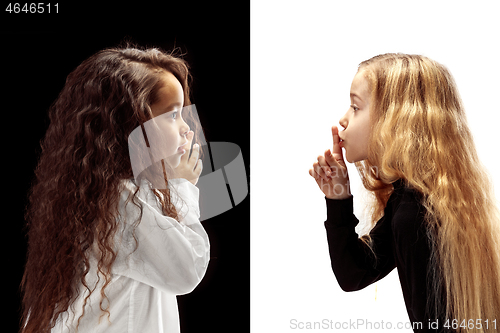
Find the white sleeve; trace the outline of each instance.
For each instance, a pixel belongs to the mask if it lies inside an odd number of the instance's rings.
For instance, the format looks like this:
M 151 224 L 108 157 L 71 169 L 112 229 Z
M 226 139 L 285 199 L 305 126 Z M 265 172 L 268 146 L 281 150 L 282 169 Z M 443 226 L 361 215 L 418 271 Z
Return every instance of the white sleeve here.
M 156 197 L 152 191 L 142 185 L 137 195 L 137 202 L 142 208 L 142 217 L 140 208 L 128 199 L 130 193 L 134 193 L 137 188 L 131 181 L 127 183 L 120 200 L 120 218 L 123 227 L 117 240 L 117 257 L 112 269 L 114 274 L 123 275 L 169 293 L 179 295 L 191 292 L 199 283 L 205 274 L 209 260 L 209 239 L 199 220 L 199 195 L 198 188 L 186 181 L 174 184 L 172 194 L 172 201 L 183 218 L 179 222 L 174 219 L 161 214 Z M 134 224 L 139 218 L 140 222 L 135 229 Z

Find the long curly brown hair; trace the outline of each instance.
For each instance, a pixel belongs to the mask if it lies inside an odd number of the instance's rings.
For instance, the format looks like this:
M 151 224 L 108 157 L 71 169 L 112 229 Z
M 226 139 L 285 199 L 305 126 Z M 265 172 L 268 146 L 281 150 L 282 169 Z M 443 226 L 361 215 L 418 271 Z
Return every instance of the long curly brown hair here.
M 122 180 L 133 178 L 127 142 L 129 134 L 136 128 L 152 117 L 150 106 L 158 99 L 157 92 L 162 86 L 161 74 L 165 71 L 171 72 L 181 83 L 184 93 L 184 105 L 190 105 L 190 76 L 187 64 L 183 59 L 156 49 L 140 49 L 133 47 L 105 49 L 88 58 L 68 76 L 64 88 L 49 110 L 50 124 L 41 145 L 42 149 L 33 185 L 29 194 L 29 203 L 26 213 L 28 244 L 27 260 L 21 287 L 23 294 L 22 333 L 47 332 L 54 326 L 59 315 L 67 309 L 78 295 L 78 286 L 82 284 L 91 292 L 84 279 L 90 268 L 88 250 L 95 243 L 101 252 L 97 270 L 107 278 L 100 295 L 105 298 L 104 289 L 110 282 L 110 271 L 116 256 L 113 246 L 113 238 L 117 228 L 117 206 Z M 176 218 L 177 212 L 171 203 L 168 189 L 154 191 L 161 203 L 164 214 Z M 196 123 L 192 122 L 192 115 L 183 114 L 185 120 L 197 135 Z

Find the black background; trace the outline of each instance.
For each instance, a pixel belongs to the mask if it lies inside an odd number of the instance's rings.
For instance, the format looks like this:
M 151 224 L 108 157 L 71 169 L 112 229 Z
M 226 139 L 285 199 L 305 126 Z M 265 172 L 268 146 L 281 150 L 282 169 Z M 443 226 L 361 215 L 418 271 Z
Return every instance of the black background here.
M 89 2 L 78 4 L 59 3 L 59 14 L 6 13 L 7 2 L 2 3 L 0 43 L 2 138 L 2 178 L 4 214 L 2 221 L 5 228 L 2 246 L 7 264 L 2 273 L 7 277 L 5 308 L 9 309 L 2 325 L 10 332 L 16 332 L 18 326 L 20 310 L 19 284 L 23 273 L 26 250 L 24 213 L 27 197 L 39 151 L 39 144 L 48 126 L 47 110 L 62 89 L 67 75 L 89 56 L 104 48 L 117 46 L 128 41 L 144 47 L 158 47 L 167 51 L 177 46 L 185 54 L 183 58 L 190 64 L 193 77 L 192 102 L 196 106 L 208 141 L 224 141 L 238 144 L 242 152 L 249 181 L 250 168 L 250 2 L 200 2 L 173 4 L 166 1 L 161 5 L 142 2 L 107 7 Z M 248 197 L 234 209 L 202 222 L 211 240 L 211 261 L 205 278 L 192 293 L 178 297 L 181 326 L 181 332 L 247 332 L 250 326 L 250 201 Z

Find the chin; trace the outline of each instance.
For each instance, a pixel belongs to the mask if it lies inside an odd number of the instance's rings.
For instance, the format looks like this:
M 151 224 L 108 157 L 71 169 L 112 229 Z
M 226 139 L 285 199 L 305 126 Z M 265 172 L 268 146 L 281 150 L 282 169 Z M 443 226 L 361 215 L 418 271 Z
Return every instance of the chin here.
M 347 162 L 352 163 L 360 162 L 366 159 L 366 157 L 353 157 L 355 158 L 348 157 L 346 154 L 346 158 Z
M 367 157 L 365 154 L 354 154 L 354 157 L 353 155 L 348 153 L 347 148 L 345 151 L 345 159 L 350 163 L 354 163 L 362 161 L 368 158 Z
M 165 161 L 168 165 L 170 168 L 174 169 L 178 167 L 180 163 L 180 160 L 182 155 L 175 155 L 170 157 L 166 159 L 165 160 Z
M 350 163 L 353 163 L 357 161 L 355 160 L 350 156 L 349 157 L 349 153 L 348 155 L 346 151 L 345 157 L 346 161 Z

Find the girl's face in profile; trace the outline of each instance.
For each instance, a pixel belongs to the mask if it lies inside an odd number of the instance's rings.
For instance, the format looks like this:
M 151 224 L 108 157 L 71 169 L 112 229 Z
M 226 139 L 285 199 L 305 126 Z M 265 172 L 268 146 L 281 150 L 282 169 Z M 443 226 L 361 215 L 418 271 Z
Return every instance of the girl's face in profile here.
M 186 153 L 188 140 L 187 135 L 190 130 L 189 126 L 185 123 L 182 117 L 182 110 L 184 103 L 184 96 L 181 84 L 173 74 L 165 71 L 162 78 L 163 82 L 163 87 L 158 90 L 158 99 L 151 107 L 155 123 L 161 132 L 161 142 L 150 142 L 150 146 L 154 145 L 157 147 L 161 146 L 162 156 L 167 156 L 166 160 L 173 169 L 179 165 L 181 156 Z
M 340 146 L 345 148 L 345 154 L 347 161 L 352 163 L 364 160 L 368 155 L 368 144 L 370 133 L 370 93 L 369 84 L 364 75 L 364 71 L 360 70 L 355 76 L 352 82 L 350 93 L 351 104 L 345 115 L 339 120 L 339 124 L 345 129 L 339 133 L 339 138 L 341 139 Z

